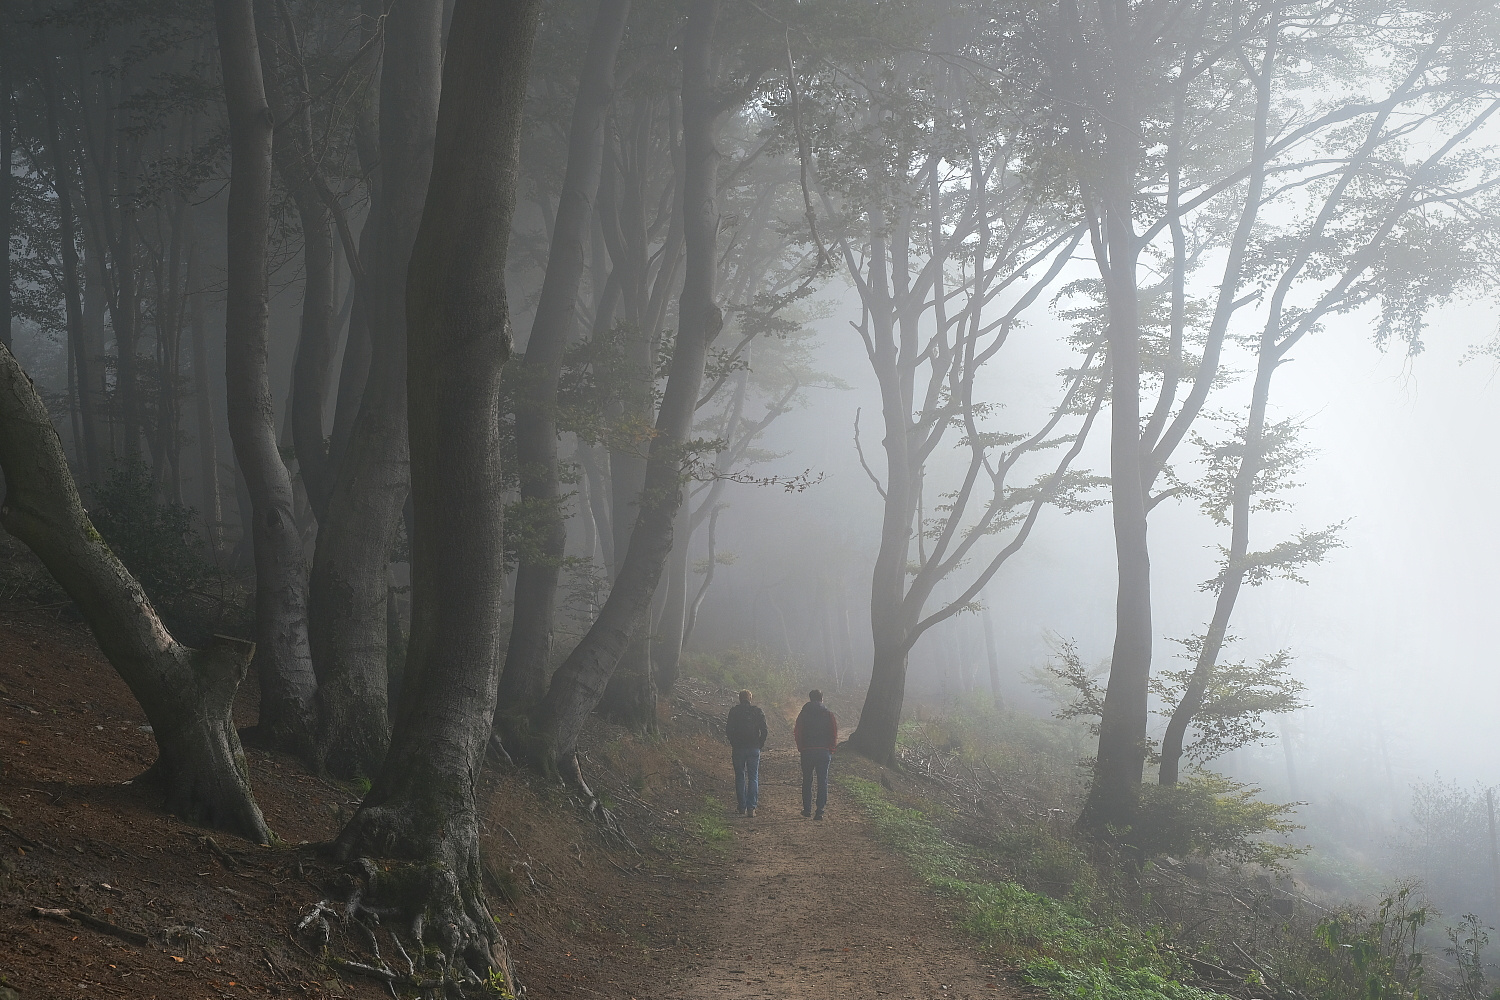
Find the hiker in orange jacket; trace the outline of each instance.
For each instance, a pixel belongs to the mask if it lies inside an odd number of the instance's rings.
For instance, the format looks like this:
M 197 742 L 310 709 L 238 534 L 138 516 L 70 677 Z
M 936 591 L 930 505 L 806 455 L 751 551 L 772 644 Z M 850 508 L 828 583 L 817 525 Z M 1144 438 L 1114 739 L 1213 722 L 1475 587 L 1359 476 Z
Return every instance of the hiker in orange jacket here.
M 822 704 L 823 696 L 820 690 L 815 689 L 809 692 L 808 701 L 801 709 L 794 728 L 794 739 L 801 756 L 803 805 L 802 816 L 822 820 L 827 801 L 827 784 L 831 758 L 838 744 L 838 725 L 836 716 Z M 816 812 L 813 811 L 813 785 L 815 776 L 817 780 Z

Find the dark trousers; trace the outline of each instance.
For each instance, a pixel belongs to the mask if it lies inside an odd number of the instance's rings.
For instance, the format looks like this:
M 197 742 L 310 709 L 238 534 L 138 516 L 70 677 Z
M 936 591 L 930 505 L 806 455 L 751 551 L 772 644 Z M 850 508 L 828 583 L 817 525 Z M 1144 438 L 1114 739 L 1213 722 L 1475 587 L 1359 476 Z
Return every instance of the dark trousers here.
M 739 810 L 755 809 L 758 805 L 758 770 L 761 751 L 757 746 L 747 748 L 733 748 L 732 755 L 736 782 L 737 802 Z
M 832 751 L 825 749 L 811 749 L 801 752 L 803 815 L 810 813 L 813 808 L 813 785 L 815 775 L 817 780 L 816 812 L 822 813 L 827 804 L 827 787 Z

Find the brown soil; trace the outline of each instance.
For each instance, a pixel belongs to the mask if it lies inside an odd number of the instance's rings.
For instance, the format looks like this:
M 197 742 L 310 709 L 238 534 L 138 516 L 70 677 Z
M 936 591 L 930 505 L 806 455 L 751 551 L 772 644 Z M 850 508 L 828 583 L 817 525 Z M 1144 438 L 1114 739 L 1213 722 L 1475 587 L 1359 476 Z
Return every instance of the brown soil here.
M 662 721 L 666 739 L 643 739 L 600 724 L 587 734 L 582 759 L 587 772 L 619 816 L 629 844 L 610 837 L 560 790 L 511 768 L 487 771 L 484 851 L 492 882 L 491 905 L 514 949 L 529 997 L 714 998 L 818 996 L 935 998 L 1016 995 L 951 926 L 951 918 L 898 857 L 879 844 L 844 792 L 835 785 L 825 822 L 800 818 L 800 779 L 786 721 L 772 712 L 773 736 L 763 763 L 761 812 L 753 821 L 734 816 L 733 777 L 718 723 L 732 695 L 686 681 Z M 288 846 L 263 849 L 162 815 L 153 791 L 133 781 L 154 759 L 154 744 L 138 707 L 83 628 L 45 609 L 0 610 L 0 982 L 27 1000 L 64 997 L 207 998 L 269 995 L 387 997 L 375 980 L 337 975 L 295 925 L 317 900 L 339 900 L 339 870 L 320 850 L 358 799 L 353 787 L 313 776 L 291 758 L 247 748 L 254 788 L 271 826 Z M 32 917 L 37 906 L 78 910 L 149 938 L 143 946 L 81 924 Z M 368 962 L 361 933 L 335 925 L 332 954 Z M 241 692 L 236 715 L 243 726 L 254 722 L 254 683 Z

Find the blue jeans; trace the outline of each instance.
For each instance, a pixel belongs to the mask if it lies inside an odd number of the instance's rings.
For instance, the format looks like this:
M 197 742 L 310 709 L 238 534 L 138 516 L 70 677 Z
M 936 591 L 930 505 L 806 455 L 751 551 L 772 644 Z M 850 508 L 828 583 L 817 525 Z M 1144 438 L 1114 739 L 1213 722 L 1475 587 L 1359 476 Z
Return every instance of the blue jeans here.
M 758 808 L 758 770 L 761 751 L 758 747 L 734 748 L 732 754 L 735 777 L 738 808 L 744 810 Z
M 818 813 L 822 813 L 826 806 L 828 777 L 832 751 L 825 749 L 814 749 L 801 752 L 803 813 L 807 814 L 812 810 L 813 800 L 812 794 L 814 775 L 817 779 L 817 795 L 816 808 Z

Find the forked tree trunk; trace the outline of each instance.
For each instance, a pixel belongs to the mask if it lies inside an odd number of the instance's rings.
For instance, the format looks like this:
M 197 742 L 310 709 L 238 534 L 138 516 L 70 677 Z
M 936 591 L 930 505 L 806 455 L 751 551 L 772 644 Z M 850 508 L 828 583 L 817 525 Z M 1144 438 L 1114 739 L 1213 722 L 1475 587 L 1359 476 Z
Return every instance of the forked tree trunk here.
M 229 831 L 261 844 L 271 836 L 250 788 L 244 755 L 231 715 L 233 697 L 246 672 L 254 644 L 222 638 L 205 650 L 192 650 L 177 643 L 162 624 L 139 585 L 102 540 L 85 513 L 50 415 L 11 351 L 0 346 L 0 468 L 4 471 L 6 490 L 0 523 L 36 553 L 82 613 L 105 655 L 131 689 L 152 727 L 160 754 L 149 775 L 164 789 L 166 810 L 189 820 Z
M 541 0 L 457 0 L 445 60 L 430 187 L 411 261 L 407 302 L 414 528 L 412 564 L 413 616 L 404 695 L 388 753 L 370 792 L 335 844 L 340 857 L 377 856 L 387 861 L 366 867 L 372 880 L 367 899 L 398 908 L 411 922 L 423 962 L 453 979 L 479 980 L 492 970 L 504 975 L 506 991 L 516 993 L 508 950 L 489 912 L 482 888 L 476 784 L 489 740 L 500 664 L 504 581 L 503 504 L 499 407 L 502 368 L 512 348 L 505 291 L 505 263 L 513 216 L 525 91 Z
M 279 5 L 268 0 L 255 0 L 255 11 L 260 38 L 268 102 L 286 140 L 274 144 L 274 162 L 298 212 L 302 232 L 304 276 L 302 312 L 294 361 L 289 421 L 298 467 L 308 502 L 319 525 L 325 521 L 332 482 L 323 420 L 334 352 L 334 251 L 331 212 L 320 196 L 306 79 L 301 66 L 284 67 L 278 53 L 282 48 L 300 57 L 297 40 L 283 20 Z
M 387 566 L 409 490 L 407 415 L 407 271 L 429 181 L 439 101 L 443 0 L 410 0 L 392 8 L 387 20 L 380 97 L 381 194 L 373 206 L 380 250 L 378 260 L 365 264 L 371 287 L 359 292 L 375 310 L 370 319 L 371 361 L 359 410 L 337 472 L 325 522 L 320 525 L 311 579 L 313 655 L 319 683 L 318 760 L 332 773 L 346 777 L 374 774 L 386 752 L 390 730 L 387 689 Z
M 672 548 L 673 526 L 682 498 L 683 447 L 690 433 L 709 346 L 724 324 L 721 311 L 714 301 L 719 220 L 716 196 L 716 172 L 719 156 L 714 145 L 714 127 L 722 108 L 714 102 L 712 47 L 719 0 L 695 0 L 690 4 L 683 46 L 684 239 L 687 268 L 679 303 L 679 327 L 667 383 L 650 448 L 646 479 L 629 545 L 609 596 L 593 625 L 555 674 L 536 718 L 536 743 L 527 751 L 539 767 L 577 777 L 575 746 L 585 720 L 597 705 L 638 624 L 649 611 L 662 568 Z
M 230 433 L 251 501 L 251 532 L 256 574 L 257 671 L 261 687 L 260 731 L 268 741 L 306 755 L 312 748 L 315 686 L 307 635 L 307 598 L 302 545 L 294 517 L 292 481 L 278 451 L 268 370 L 268 246 L 270 226 L 273 119 L 267 105 L 250 0 L 214 0 L 230 131 L 231 169 L 227 211 L 226 392 Z
M 552 650 L 557 588 L 567 537 L 558 467 L 557 392 L 564 352 L 576 324 L 575 312 L 593 215 L 593 197 L 599 185 L 607 114 L 614 92 L 614 67 L 630 5 L 629 0 L 599 0 L 573 111 L 567 162 L 538 307 L 520 367 L 514 427 L 520 499 L 529 509 L 524 530 L 535 535 L 524 544 L 517 570 L 512 628 L 497 704 L 507 712 L 525 711 L 543 696 Z

